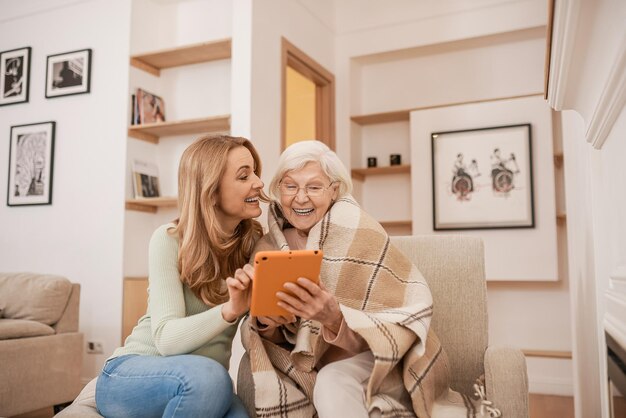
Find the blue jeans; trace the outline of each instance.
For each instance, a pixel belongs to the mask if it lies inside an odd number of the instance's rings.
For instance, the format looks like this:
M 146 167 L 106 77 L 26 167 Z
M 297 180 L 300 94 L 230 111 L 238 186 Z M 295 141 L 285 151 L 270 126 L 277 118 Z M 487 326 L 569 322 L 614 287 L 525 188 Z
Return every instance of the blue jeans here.
M 249 417 L 241 401 L 233 392 L 233 385 L 227 370 L 219 363 L 209 358 L 195 355 L 184 355 L 163 357 L 153 356 L 125 355 L 109 360 L 105 365 L 96 385 L 96 402 L 99 413 L 107 418 L 122 417 L 200 417 L 232 418 Z

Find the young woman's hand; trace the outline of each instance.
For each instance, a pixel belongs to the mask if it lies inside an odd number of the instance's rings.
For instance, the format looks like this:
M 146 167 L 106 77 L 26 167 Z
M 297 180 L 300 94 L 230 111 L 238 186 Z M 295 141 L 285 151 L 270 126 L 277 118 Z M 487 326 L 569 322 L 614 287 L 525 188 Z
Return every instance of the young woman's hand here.
M 343 318 L 339 305 L 333 294 L 328 291 L 320 281 L 319 286 L 307 278 L 298 278 L 297 284 L 291 283 L 285 283 L 284 288 L 293 294 L 293 296 L 285 292 L 278 292 L 277 296 L 279 299 L 278 305 L 295 315 L 305 319 L 314 320 L 319 322 L 327 328 L 336 333 L 338 332 Z
M 251 294 L 251 286 L 254 275 L 254 269 L 250 264 L 246 264 L 243 268 L 237 269 L 234 274 L 234 277 L 230 277 L 226 279 L 226 283 L 229 295 L 229 299 L 222 307 L 222 317 L 228 322 L 232 322 L 249 310 Z

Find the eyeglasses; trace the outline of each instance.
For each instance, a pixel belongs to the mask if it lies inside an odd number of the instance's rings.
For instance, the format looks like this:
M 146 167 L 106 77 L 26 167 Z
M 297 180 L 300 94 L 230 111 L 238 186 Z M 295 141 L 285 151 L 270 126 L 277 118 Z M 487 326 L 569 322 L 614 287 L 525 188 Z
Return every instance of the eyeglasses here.
M 300 189 L 304 189 L 306 195 L 310 197 L 320 197 L 325 191 L 331 187 L 334 182 L 331 182 L 328 186 L 316 185 L 309 185 L 302 187 L 300 187 L 292 183 L 282 183 L 282 181 L 279 185 L 279 189 L 282 195 L 289 196 L 293 196 L 297 195 Z

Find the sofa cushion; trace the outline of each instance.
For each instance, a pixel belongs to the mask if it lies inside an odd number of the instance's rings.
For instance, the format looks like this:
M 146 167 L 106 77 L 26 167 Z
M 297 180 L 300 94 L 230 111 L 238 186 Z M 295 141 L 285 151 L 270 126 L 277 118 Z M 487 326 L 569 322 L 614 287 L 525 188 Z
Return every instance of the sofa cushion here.
M 72 285 L 66 278 L 58 276 L 30 273 L 0 273 L 0 305 L 3 309 L 2 318 L 17 319 L 22 319 L 36 321 L 49 325 L 56 323 L 60 318 L 67 304 Z
M 0 319 L 0 340 L 14 339 L 19 338 L 53 335 L 55 333 L 52 327 L 36 321 L 16 319 Z

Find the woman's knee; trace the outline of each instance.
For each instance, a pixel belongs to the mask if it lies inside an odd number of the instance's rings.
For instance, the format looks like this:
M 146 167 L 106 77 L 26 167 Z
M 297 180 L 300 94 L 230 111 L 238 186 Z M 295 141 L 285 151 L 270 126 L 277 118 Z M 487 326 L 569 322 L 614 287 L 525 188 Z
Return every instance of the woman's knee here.
M 326 399 L 337 399 L 343 391 L 350 390 L 356 385 L 361 386 L 356 382 L 354 377 L 337 368 L 332 367 L 332 364 L 324 367 L 318 372 L 314 388 L 314 400 L 316 404 Z
M 199 358 L 193 360 L 191 366 L 187 372 L 186 376 L 189 380 L 189 384 L 196 390 L 202 393 L 218 393 L 226 397 L 231 397 L 233 394 L 233 388 L 232 381 L 228 372 L 221 364 L 214 360 L 208 358 L 197 356 L 193 356 Z

